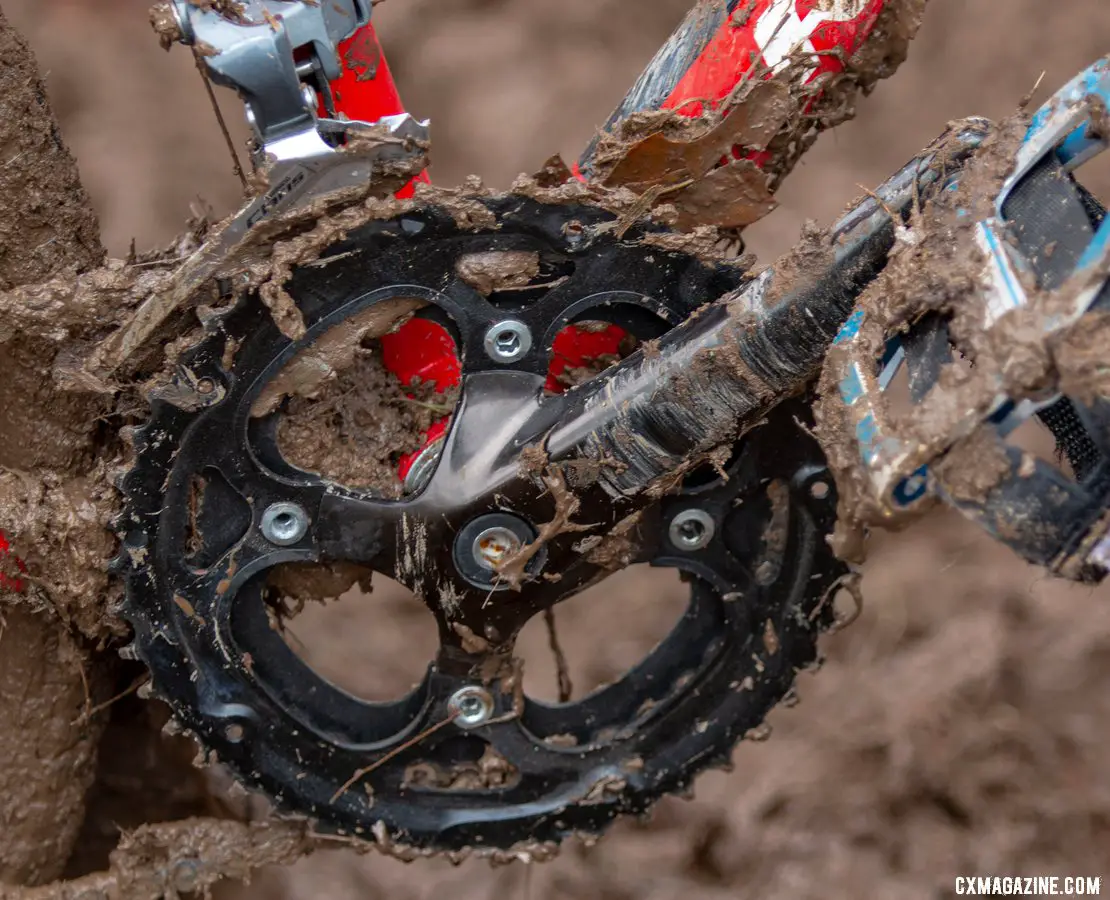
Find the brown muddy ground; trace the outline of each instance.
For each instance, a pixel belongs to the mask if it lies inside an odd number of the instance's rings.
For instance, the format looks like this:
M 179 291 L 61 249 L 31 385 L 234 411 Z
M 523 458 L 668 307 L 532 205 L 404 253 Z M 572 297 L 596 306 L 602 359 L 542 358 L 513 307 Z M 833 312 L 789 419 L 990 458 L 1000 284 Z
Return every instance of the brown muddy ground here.
M 572 846 L 553 864 L 492 870 L 481 864 L 403 863 L 343 852 L 320 853 L 286 870 L 263 871 L 249 888 L 228 888 L 224 898 L 472 898 L 871 897 L 927 898 L 950 895 L 957 873 L 1110 874 L 1110 655 L 1110 592 L 1053 584 L 949 515 L 877 542 L 864 587 L 867 605 L 858 623 L 827 643 L 829 661 L 819 675 L 802 679 L 800 707 L 776 713 L 772 740 L 739 748 L 735 773 L 703 777 L 695 801 L 666 800 L 651 825 L 624 824 L 592 850 Z M 563 0 L 389 0 L 375 13 L 410 107 L 435 121 L 435 180 L 448 184 L 476 172 L 498 187 L 558 150 L 572 158 L 687 7 L 689 0 Z M 38 49 L 53 100 L 100 216 L 109 252 L 122 256 L 133 235 L 142 249 L 172 238 L 201 197 L 222 215 L 239 192 L 188 54 L 163 55 L 145 26 L 146 0 L 3 0 L 3 7 Z M 867 101 L 858 120 L 823 138 L 781 193 L 783 207 L 749 234 L 751 248 L 766 257 L 786 248 L 809 216 L 827 221 L 863 185 L 874 185 L 939 132 L 947 120 L 969 114 L 1005 115 L 1045 70 L 1045 85 L 1056 85 L 1110 47 L 1110 5 L 1098 0 L 934 0 L 908 64 Z M 380 589 L 371 600 L 349 599 L 294 623 L 308 655 L 372 696 L 389 696 L 418 677 L 432 622 L 395 593 Z M 589 600 L 576 600 L 559 615 L 561 637 L 580 688 L 606 678 L 652 644 L 676 613 L 676 586 L 659 572 L 631 572 Z M 538 629 L 527 654 L 530 687 L 554 693 L 554 672 Z M 1110 197 L 1110 167 L 1104 165 L 1091 184 Z

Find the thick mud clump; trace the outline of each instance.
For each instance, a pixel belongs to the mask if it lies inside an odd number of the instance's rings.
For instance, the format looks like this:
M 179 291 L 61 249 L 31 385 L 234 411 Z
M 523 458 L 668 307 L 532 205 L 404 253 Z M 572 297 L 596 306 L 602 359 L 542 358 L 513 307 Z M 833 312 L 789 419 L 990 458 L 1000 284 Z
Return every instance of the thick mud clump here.
M 393 498 L 399 497 L 402 489 L 397 467 L 402 457 L 422 448 L 431 425 L 453 413 L 456 393 L 440 394 L 429 386 L 403 387 L 398 378 L 385 368 L 378 341 L 357 349 L 352 363 L 312 397 L 298 396 L 289 400 L 278 427 L 279 448 L 287 461 L 301 469 L 316 473 L 346 487 L 371 489 Z
M 71 328 L 61 316 L 48 334 L 26 335 L 11 325 L 0 329 L 0 526 L 13 554 L 21 559 L 35 544 L 24 539 L 26 518 L 67 523 L 69 534 L 84 545 L 61 556 L 49 571 L 22 564 L 19 580 L 6 578 L 0 591 L 0 882 L 41 883 L 61 875 L 80 826 L 87 788 L 92 781 L 101 722 L 81 719 L 81 713 L 102 700 L 111 676 L 56 605 L 87 602 L 79 590 L 107 591 L 102 559 L 87 568 L 99 551 L 106 548 L 98 511 L 72 517 L 74 494 L 66 480 L 89 475 L 95 469 L 97 417 L 105 407 L 99 399 L 59 394 L 50 372 L 60 352 L 89 331 Z M 43 83 L 29 48 L 0 12 L 0 160 L 0 291 L 17 291 L 24 285 L 58 276 L 71 278 L 103 261 L 97 221 L 78 175 L 75 162 L 58 134 Z M 67 513 L 48 506 L 53 500 L 70 507 Z M 42 483 L 45 476 L 54 478 L 55 494 Z M 68 529 L 48 529 L 56 542 Z

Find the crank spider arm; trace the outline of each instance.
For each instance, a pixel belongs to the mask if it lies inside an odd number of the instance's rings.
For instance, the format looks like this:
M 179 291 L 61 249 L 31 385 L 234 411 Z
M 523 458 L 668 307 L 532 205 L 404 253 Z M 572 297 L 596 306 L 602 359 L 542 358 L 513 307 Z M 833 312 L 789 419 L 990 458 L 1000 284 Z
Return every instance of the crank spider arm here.
M 1056 383 L 1035 390 L 1018 387 L 1007 377 L 1008 365 L 978 364 L 976 390 L 958 393 L 938 380 L 952 358 L 947 320 L 936 314 L 921 320 L 905 338 L 890 336 L 882 363 L 874 358 L 874 326 L 871 314 L 861 308 L 849 321 L 829 358 L 830 382 L 839 385 L 832 399 L 844 412 L 830 416 L 846 424 L 844 438 L 854 450 L 870 522 L 898 521 L 916 513 L 938 496 L 1029 561 L 1076 580 L 1100 580 L 1110 568 L 1107 510 L 1110 505 L 1110 405 L 1100 384 L 1077 383 L 1082 395 L 1067 395 Z M 1078 339 L 1095 358 L 1105 358 L 1105 347 L 1098 348 L 1099 325 L 1110 302 L 1110 223 L 1103 209 L 1071 176 L 1078 168 L 1110 146 L 1102 123 L 1110 100 L 1110 61 L 1108 57 L 1087 70 L 1056 94 L 1035 116 L 988 217 L 976 223 L 972 232 L 982 258 L 970 299 L 982 320 L 983 345 L 1021 350 L 1021 341 L 1031 342 L 1030 351 L 1049 354 L 1057 381 L 1069 366 L 1066 343 Z M 902 364 L 908 365 L 912 400 L 919 409 L 942 402 L 951 414 L 942 419 L 915 414 L 933 425 L 909 434 L 886 404 L 885 392 Z M 1035 415 L 1054 433 L 1060 454 L 1071 464 L 1071 474 L 1006 439 Z M 978 471 L 981 485 L 971 490 L 967 474 Z M 991 472 L 983 473 L 984 457 L 991 459 Z

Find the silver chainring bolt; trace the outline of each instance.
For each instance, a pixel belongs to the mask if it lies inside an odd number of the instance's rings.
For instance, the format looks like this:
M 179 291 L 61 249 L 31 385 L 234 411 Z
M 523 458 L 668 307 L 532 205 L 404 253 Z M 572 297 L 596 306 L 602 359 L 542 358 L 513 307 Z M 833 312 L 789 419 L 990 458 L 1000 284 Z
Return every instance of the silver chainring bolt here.
M 501 564 L 522 548 L 522 541 L 512 530 L 503 526 L 494 526 L 483 531 L 473 540 L 472 551 L 473 557 L 478 566 L 487 571 L 496 572 Z
M 308 531 L 309 519 L 304 509 L 295 503 L 287 502 L 279 502 L 271 505 L 264 512 L 261 521 L 261 531 L 266 540 L 278 546 L 288 546 L 298 543 Z
M 532 346 L 532 336 L 528 326 L 518 320 L 504 320 L 495 324 L 487 331 L 484 341 L 484 346 L 489 357 L 496 362 L 503 364 L 509 364 L 519 361 L 529 352 Z
M 688 509 L 675 516 L 670 523 L 669 532 L 669 539 L 676 548 L 688 552 L 701 550 L 708 546 L 714 536 L 716 527 L 712 516 L 700 509 Z
M 302 97 L 304 101 L 306 109 L 315 113 L 317 106 L 317 98 L 315 89 L 311 85 L 305 84 L 302 87 Z
M 448 700 L 447 708 L 457 726 L 467 729 L 474 728 L 485 724 L 491 717 L 494 711 L 494 701 L 489 692 L 479 687 L 465 687 L 454 693 Z
M 440 438 L 421 449 L 417 457 L 412 463 L 403 481 L 403 490 L 405 494 L 414 494 L 426 487 L 435 471 L 442 453 L 445 442 L 445 438 Z

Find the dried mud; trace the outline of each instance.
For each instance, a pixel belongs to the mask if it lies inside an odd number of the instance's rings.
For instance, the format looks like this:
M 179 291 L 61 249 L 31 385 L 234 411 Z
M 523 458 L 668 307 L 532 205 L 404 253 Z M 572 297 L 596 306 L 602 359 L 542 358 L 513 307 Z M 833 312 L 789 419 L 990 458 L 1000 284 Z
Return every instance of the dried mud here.
M 405 387 L 385 368 L 377 342 L 357 348 L 351 365 L 339 371 L 324 387 L 308 396 L 295 396 L 282 412 L 278 428 L 278 443 L 285 460 L 306 471 L 315 472 L 335 482 L 353 488 L 369 488 L 393 498 L 402 495 L 398 467 L 401 457 L 422 448 L 429 426 L 453 412 L 457 392 L 440 394 L 430 387 Z

